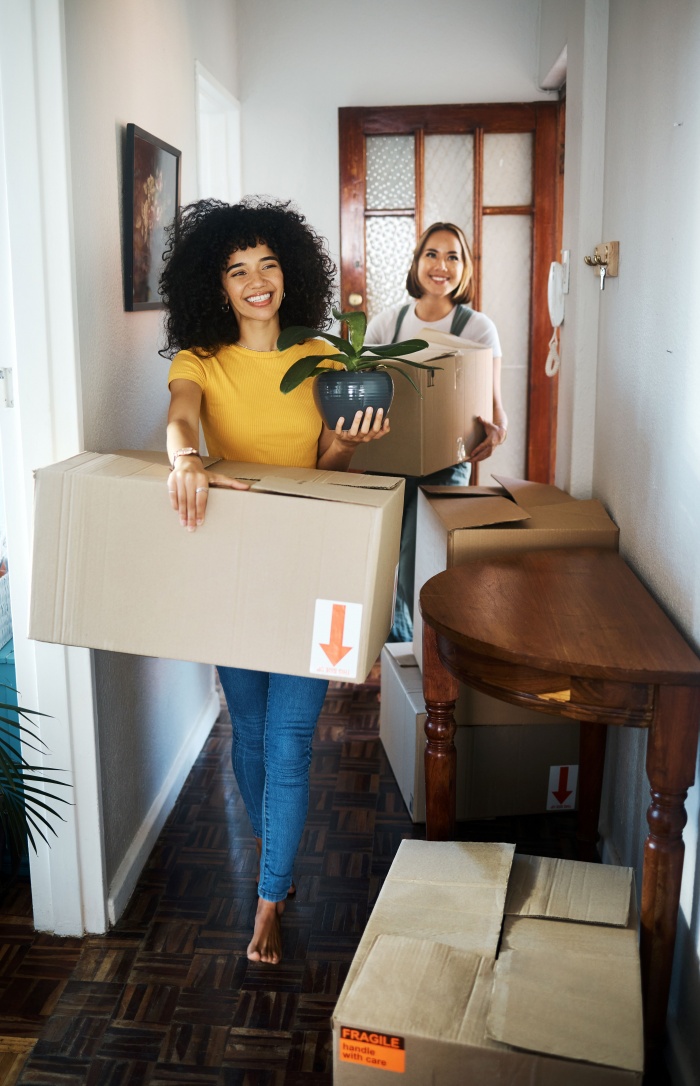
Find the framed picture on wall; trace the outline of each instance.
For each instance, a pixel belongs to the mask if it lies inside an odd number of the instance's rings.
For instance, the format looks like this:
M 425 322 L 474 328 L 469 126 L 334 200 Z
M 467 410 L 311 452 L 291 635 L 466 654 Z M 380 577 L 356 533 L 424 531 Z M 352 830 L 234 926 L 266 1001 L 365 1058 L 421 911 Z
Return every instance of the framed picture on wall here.
M 126 144 L 123 193 L 125 307 L 126 311 L 163 308 L 158 292 L 158 283 L 163 264 L 166 228 L 172 223 L 179 205 L 180 185 L 180 151 L 129 122 L 126 129 Z

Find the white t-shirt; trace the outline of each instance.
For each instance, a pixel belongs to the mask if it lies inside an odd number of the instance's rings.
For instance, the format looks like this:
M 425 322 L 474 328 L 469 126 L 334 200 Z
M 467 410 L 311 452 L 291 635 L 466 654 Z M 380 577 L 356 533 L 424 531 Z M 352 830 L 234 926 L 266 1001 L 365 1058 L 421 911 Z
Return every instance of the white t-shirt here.
M 495 323 L 483 313 L 474 311 L 461 332 L 459 338 L 464 338 L 491 348 L 494 358 L 499 358 L 503 355 Z M 364 342 L 369 345 L 387 344 L 392 342 L 398 314 L 405 302 L 383 311 L 369 321 Z M 432 322 L 423 321 L 415 315 L 416 300 L 412 300 L 399 330 L 399 340 L 417 339 L 422 328 L 428 328 L 449 334 L 453 317 L 453 311 L 440 320 Z

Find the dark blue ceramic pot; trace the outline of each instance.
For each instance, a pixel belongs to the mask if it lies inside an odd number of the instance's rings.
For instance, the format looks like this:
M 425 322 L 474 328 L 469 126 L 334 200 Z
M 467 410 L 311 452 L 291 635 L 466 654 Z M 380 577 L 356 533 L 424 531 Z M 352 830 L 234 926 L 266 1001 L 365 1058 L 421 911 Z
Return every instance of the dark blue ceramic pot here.
M 330 370 L 314 379 L 314 400 L 327 426 L 331 429 L 335 429 L 339 417 L 344 417 L 344 429 L 349 430 L 356 412 L 371 407 L 376 411 L 381 407 L 387 414 L 393 399 L 394 389 L 392 377 L 386 370 L 362 370 L 353 372 L 344 370 Z

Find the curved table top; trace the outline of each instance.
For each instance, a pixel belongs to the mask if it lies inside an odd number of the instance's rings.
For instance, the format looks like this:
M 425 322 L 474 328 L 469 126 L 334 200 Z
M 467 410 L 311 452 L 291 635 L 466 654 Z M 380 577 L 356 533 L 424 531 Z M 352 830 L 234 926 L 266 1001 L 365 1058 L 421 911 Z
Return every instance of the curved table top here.
M 428 580 L 420 591 L 420 606 L 424 620 L 454 644 L 485 657 L 527 667 L 597 679 L 649 684 L 700 685 L 700 659 L 618 553 L 603 549 L 582 548 L 524 552 L 507 556 L 476 560 L 445 571 Z

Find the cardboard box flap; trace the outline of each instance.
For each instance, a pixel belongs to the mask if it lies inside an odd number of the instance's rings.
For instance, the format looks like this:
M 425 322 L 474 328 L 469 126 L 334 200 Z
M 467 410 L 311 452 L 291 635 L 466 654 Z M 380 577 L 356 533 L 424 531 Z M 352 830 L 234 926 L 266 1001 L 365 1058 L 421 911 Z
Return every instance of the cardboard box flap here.
M 617 927 L 568 921 L 550 921 L 546 919 L 517 916 L 505 916 L 500 950 L 555 951 L 562 956 L 569 954 L 583 954 L 590 957 L 621 958 L 638 958 L 638 933 L 635 927 Z
M 441 359 L 456 357 L 457 351 L 453 349 L 440 349 L 440 345 L 433 345 L 405 355 L 395 361 L 401 362 L 403 357 L 405 358 L 427 364 L 433 362 L 437 362 Z M 422 336 L 418 336 L 415 338 L 427 338 Z
M 397 882 L 428 883 L 432 886 L 455 886 L 466 890 L 487 887 L 500 892 L 506 889 L 514 855 L 515 845 L 508 843 L 441 842 L 413 840 L 403 840 L 385 881 L 385 885 Z
M 134 453 L 129 457 L 125 457 L 120 454 L 103 454 L 85 451 L 62 462 L 49 465 L 35 470 L 35 478 L 43 475 L 50 476 L 65 476 L 69 481 L 77 477 L 99 477 L 121 479 L 140 476 L 165 480 L 171 469 L 165 454 Z
M 420 488 L 423 492 L 431 496 L 440 497 L 464 497 L 469 498 L 486 496 L 503 497 L 503 488 L 499 487 L 481 486 L 473 486 L 421 485 Z
M 563 919 L 592 924 L 605 924 L 623 928 L 628 924 L 632 883 L 632 869 L 594 863 L 577 862 L 548 857 L 540 857 L 517 855 L 512 865 L 505 906 L 505 914 L 553 919 Z
M 547 505 L 567 503 L 573 503 L 575 499 L 555 486 L 511 477 L 493 475 L 492 477 L 511 495 L 514 501 L 529 511 Z
M 505 950 L 496 963 L 491 1005 L 487 1018 L 487 1033 L 493 1040 L 524 1050 L 636 1072 L 642 1072 L 644 1059 L 641 993 L 638 962 L 635 955 L 612 957 L 574 953 L 562 956 L 558 947 L 548 948 L 546 941 L 535 950 Z M 617 935 L 634 937 L 632 932 L 617 931 Z M 565 924 L 566 929 L 578 926 Z
M 465 348 L 481 350 L 491 350 L 491 348 L 483 344 L 430 328 L 424 327 L 417 333 L 417 338 L 425 339 L 431 345 L 439 345 L 463 350 Z
M 400 846 L 366 926 L 343 989 L 350 986 L 373 941 L 381 934 L 421 938 L 495 959 L 501 931 L 504 903 L 514 848 L 512 844 L 445 842 L 403 840 Z
M 251 484 L 252 491 L 327 501 L 335 501 L 354 504 L 377 506 L 377 492 L 390 493 L 399 488 L 404 480 L 365 476 L 353 476 L 352 482 L 325 477 L 300 480 L 269 475 L 265 475 Z M 357 481 L 366 479 L 369 485 L 365 485 Z M 335 476 L 341 473 L 327 473 Z
M 471 497 L 465 495 L 458 497 L 441 497 L 433 505 L 433 510 L 448 531 L 485 527 L 493 525 L 514 523 L 530 519 L 530 514 L 508 498 L 501 495 Z
M 547 505 L 530 509 L 531 521 L 528 527 L 577 532 L 589 530 L 598 531 L 608 529 L 616 530 L 616 526 L 601 503 L 594 499 L 582 501 Z
M 334 1011 L 333 1019 L 342 1027 L 352 1027 L 383 1034 L 411 1035 L 445 1041 L 484 1044 L 485 1011 L 492 982 L 493 963 L 476 955 L 422 939 L 391 935 L 380 935 L 373 943 L 351 987 L 344 989 Z

